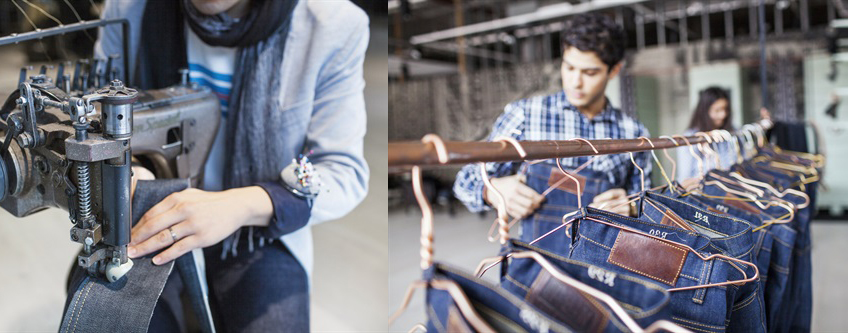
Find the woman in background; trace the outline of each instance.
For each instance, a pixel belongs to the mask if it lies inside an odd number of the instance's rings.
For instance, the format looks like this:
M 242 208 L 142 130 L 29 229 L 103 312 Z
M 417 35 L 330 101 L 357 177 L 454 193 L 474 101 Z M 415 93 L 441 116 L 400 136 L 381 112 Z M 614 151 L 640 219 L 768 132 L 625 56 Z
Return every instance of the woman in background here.
M 719 129 L 732 131 L 731 118 L 732 113 L 730 105 L 729 92 L 717 86 L 711 86 L 699 91 L 699 99 L 688 128 L 682 135 L 687 136 L 693 136 L 699 132 L 706 132 Z M 701 176 L 696 159 L 691 154 L 687 146 L 677 151 L 678 173 L 676 179 L 686 187 L 694 182 L 693 178 Z M 722 142 L 709 146 L 719 154 L 719 167 L 725 169 L 731 166 L 736 160 L 736 151 L 731 142 Z M 705 158 L 699 150 L 695 150 L 703 162 L 703 172 L 717 168 L 715 158 Z

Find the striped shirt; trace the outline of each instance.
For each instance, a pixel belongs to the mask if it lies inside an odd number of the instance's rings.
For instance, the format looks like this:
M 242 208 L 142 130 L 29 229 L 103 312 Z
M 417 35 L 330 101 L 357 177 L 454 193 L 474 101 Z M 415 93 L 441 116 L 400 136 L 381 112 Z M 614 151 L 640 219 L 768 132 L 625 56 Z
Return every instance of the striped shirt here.
M 508 104 L 503 113 L 497 120 L 487 140 L 491 141 L 498 137 L 511 137 L 517 140 L 566 140 L 575 138 L 594 139 L 633 139 L 641 136 L 650 137 L 644 125 L 613 107 L 607 102 L 601 113 L 589 119 L 569 103 L 563 91 L 551 95 L 531 97 Z M 617 187 L 626 189 L 629 194 L 641 191 L 641 174 L 633 165 L 630 159 L 630 154 L 599 155 L 588 168 L 606 174 L 609 181 Z M 473 212 L 479 212 L 489 208 L 483 200 L 483 183 L 476 164 L 468 164 L 457 175 L 454 187 L 455 196 Z M 521 163 L 517 162 L 487 163 L 487 171 L 491 177 L 502 177 L 516 173 Z M 650 177 L 652 166 L 648 152 L 634 153 L 635 162 L 645 170 L 645 186 L 650 188 Z M 592 157 L 576 157 L 561 159 L 564 168 L 573 169 L 588 161 Z
M 237 48 L 219 47 L 207 45 L 187 26 L 187 51 L 190 81 L 209 88 L 217 97 L 220 103 L 222 117 L 216 137 L 204 168 L 204 175 L 202 189 L 210 191 L 218 191 L 223 190 L 223 173 L 225 154 L 226 123 L 227 119 L 229 102 L 231 95 L 232 84 Z

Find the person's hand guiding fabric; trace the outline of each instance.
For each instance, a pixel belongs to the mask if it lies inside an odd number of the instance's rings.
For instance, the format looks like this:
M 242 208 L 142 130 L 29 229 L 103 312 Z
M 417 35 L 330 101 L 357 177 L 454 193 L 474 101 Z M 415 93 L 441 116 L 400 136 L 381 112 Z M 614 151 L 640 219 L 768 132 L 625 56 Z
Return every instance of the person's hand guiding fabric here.
M 507 213 L 514 218 L 523 218 L 532 214 L 535 210 L 539 208 L 545 197 L 541 195 L 524 183 L 523 175 L 513 175 L 499 178 L 493 178 L 491 181 L 494 187 L 503 195 L 506 202 Z M 499 203 L 491 189 L 487 189 L 485 196 L 486 201 L 490 203 L 493 207 L 497 208 Z
M 196 248 L 201 248 L 213 245 L 224 239 L 242 226 L 267 226 L 273 213 L 273 205 L 266 191 L 257 185 L 218 192 L 210 192 L 197 189 L 189 189 L 170 195 L 146 212 L 132 230 L 128 255 L 133 259 L 167 248 L 153 258 L 153 263 L 159 265 L 167 263 Z

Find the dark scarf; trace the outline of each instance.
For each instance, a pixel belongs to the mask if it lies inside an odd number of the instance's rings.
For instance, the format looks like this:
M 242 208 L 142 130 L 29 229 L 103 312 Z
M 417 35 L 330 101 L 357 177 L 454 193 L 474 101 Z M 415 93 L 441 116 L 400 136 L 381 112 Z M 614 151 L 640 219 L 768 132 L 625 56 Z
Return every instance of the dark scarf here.
M 158 89 L 179 83 L 178 69 L 187 67 L 186 43 L 184 27 L 186 20 L 194 33 L 206 43 L 213 46 L 238 47 L 227 119 L 224 176 L 224 188 L 232 188 L 248 186 L 260 181 L 279 180 L 282 168 L 291 162 L 279 154 L 267 154 L 267 142 L 280 142 L 279 131 L 269 131 L 265 128 L 281 128 L 273 124 L 280 117 L 273 117 L 277 109 L 280 86 L 279 76 L 287 37 L 290 29 L 292 14 L 298 0 L 251 0 L 249 13 L 243 19 L 234 19 L 225 14 L 207 16 L 197 12 L 188 0 L 148 0 L 144 13 L 134 86 L 143 89 Z M 238 238 L 238 232 L 227 241 Z
M 184 27 L 186 20 L 193 32 L 209 45 L 238 47 L 226 129 L 227 140 L 225 170 L 225 187 L 230 188 L 250 185 L 256 182 L 278 179 L 280 170 L 291 161 L 278 161 L 278 156 L 263 153 L 263 146 L 268 142 L 274 142 L 274 134 L 264 130 L 277 106 L 279 89 L 279 69 L 282 63 L 286 40 L 291 24 L 291 17 L 298 0 L 251 0 L 249 13 L 242 19 L 234 19 L 223 13 L 212 17 L 198 13 L 188 0 L 148 0 L 142 23 L 141 43 L 138 56 L 134 86 L 143 89 L 158 89 L 179 83 L 178 69 L 187 67 L 186 43 Z

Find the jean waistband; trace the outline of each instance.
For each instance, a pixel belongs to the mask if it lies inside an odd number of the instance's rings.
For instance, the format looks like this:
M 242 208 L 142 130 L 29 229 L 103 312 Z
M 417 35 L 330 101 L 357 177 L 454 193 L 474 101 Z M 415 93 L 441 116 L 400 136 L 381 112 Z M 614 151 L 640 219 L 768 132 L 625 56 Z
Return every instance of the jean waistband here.
M 622 221 L 624 217 L 597 214 L 589 208 L 583 208 L 578 215 L 571 232 L 573 245 L 568 258 L 596 265 L 617 273 L 628 274 L 649 279 L 669 288 L 691 287 L 737 280 L 743 278 L 743 273 L 738 270 L 741 265 L 722 258 L 708 258 L 707 254 L 694 251 L 674 242 L 658 239 L 628 230 L 624 230 L 592 220 L 596 219 L 615 225 L 628 224 Z M 708 331 L 723 331 L 726 324 L 725 318 L 716 318 L 705 313 L 730 313 L 730 304 L 737 300 L 740 290 L 735 284 L 672 292 L 670 308 L 675 322 L 697 322 L 699 327 L 709 326 Z M 749 278 L 753 276 L 753 267 L 741 267 Z
M 760 214 L 764 222 L 782 217 L 788 213 L 788 211 L 780 206 L 769 206 L 765 208 L 760 208 L 760 207 L 748 202 L 739 200 L 726 199 L 721 202 L 726 205 L 753 212 L 755 210 Z M 737 197 L 730 194 L 720 187 L 712 185 L 703 186 L 703 192 L 708 195 L 727 197 Z M 796 230 L 799 230 L 801 221 L 801 220 L 797 210 L 795 213 L 796 218 L 791 221 L 787 225 Z M 761 200 L 769 200 L 764 198 Z
M 496 331 L 536 331 L 569 332 L 573 330 L 530 304 L 505 290 L 457 269 L 441 263 L 435 263 L 423 273 L 425 281 L 432 282 L 438 280 L 445 280 L 456 283 L 463 293 L 470 301 L 476 313 Z M 428 328 L 434 328 L 434 332 L 461 331 L 472 331 L 471 326 L 455 304 L 456 302 L 448 292 L 431 287 L 427 289 L 427 312 L 429 316 Z
M 682 196 L 678 195 L 673 198 L 684 201 L 702 209 L 704 209 L 716 213 L 729 215 L 743 220 L 757 226 L 762 225 L 763 221 L 762 216 L 728 205 L 724 204 L 720 201 L 716 199 L 704 197 L 697 194 L 689 194 L 691 195 Z
M 733 257 L 749 260 L 751 252 L 755 242 L 752 232 L 752 227 L 749 222 L 724 215 L 718 214 L 701 209 L 689 203 L 654 192 L 644 192 L 642 199 L 642 215 L 656 219 L 672 219 L 676 218 L 683 221 L 681 228 L 687 226 L 710 238 L 711 243 L 717 247 L 720 253 Z
M 657 320 L 668 318 L 668 313 L 665 308 L 669 301 L 669 292 L 662 286 L 649 280 L 628 275 L 621 275 L 584 262 L 569 259 L 546 250 L 518 241 L 513 240 L 504 247 L 505 252 L 532 251 L 540 254 L 562 272 L 610 296 L 623 306 L 630 316 L 642 325 L 651 323 Z M 526 299 L 531 299 L 530 294 L 535 294 L 549 304 L 559 304 L 555 306 L 565 316 L 575 315 L 562 309 L 568 307 L 568 299 L 561 298 L 557 300 L 556 295 L 570 293 L 559 291 L 551 285 L 543 289 L 539 282 L 544 277 L 541 266 L 532 259 L 517 259 L 513 258 L 507 267 L 504 280 L 519 286 L 519 290 Z M 605 309 L 609 316 L 614 316 L 611 312 Z
M 595 218 L 599 218 L 607 222 L 633 229 L 680 244 L 688 246 L 698 251 L 705 251 L 710 245 L 710 238 L 694 230 L 687 230 L 672 226 L 656 223 L 649 220 L 643 220 L 617 214 L 603 210 L 590 207 L 583 207 L 573 218 L 587 216 Z

